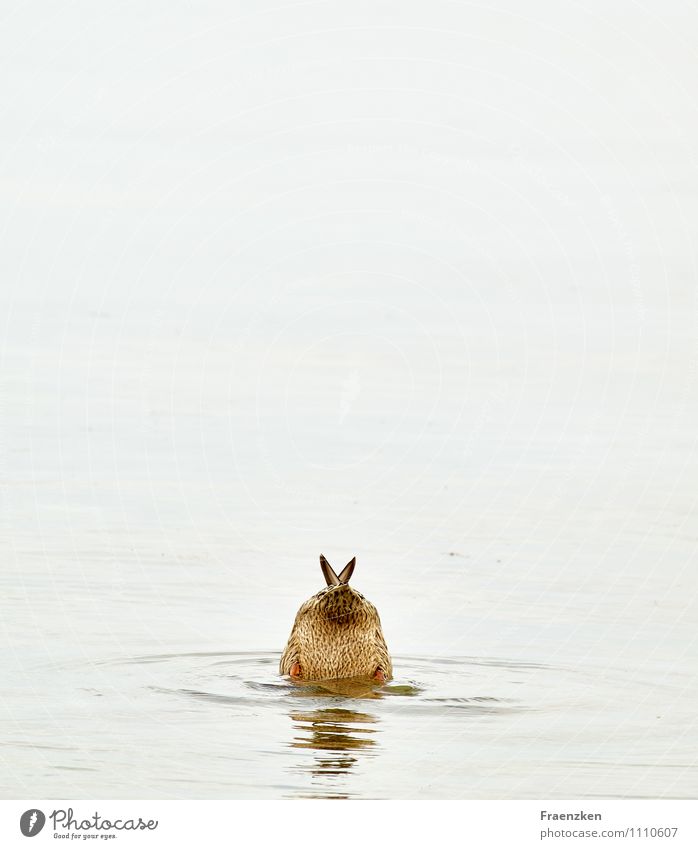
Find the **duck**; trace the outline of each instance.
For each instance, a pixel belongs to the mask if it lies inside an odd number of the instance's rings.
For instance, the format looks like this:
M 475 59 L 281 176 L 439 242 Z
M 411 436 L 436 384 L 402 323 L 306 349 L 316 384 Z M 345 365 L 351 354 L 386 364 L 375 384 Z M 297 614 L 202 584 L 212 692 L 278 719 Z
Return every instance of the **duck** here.
M 292 680 L 318 681 L 351 678 L 369 678 L 382 684 L 392 679 L 392 663 L 383 633 L 380 618 L 376 607 L 348 583 L 356 566 L 356 557 L 352 558 L 338 575 L 324 556 L 320 553 L 320 566 L 327 585 L 302 604 L 296 615 L 288 641 L 280 659 L 279 674 L 289 676 Z

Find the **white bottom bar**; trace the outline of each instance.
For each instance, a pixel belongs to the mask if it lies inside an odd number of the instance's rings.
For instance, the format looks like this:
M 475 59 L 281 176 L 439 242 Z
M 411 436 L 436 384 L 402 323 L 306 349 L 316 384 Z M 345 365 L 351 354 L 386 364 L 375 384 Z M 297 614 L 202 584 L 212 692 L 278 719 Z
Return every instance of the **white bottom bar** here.
M 694 849 L 698 844 L 698 802 L 673 800 L 531 801 L 352 801 L 243 801 L 1 800 L 0 805 L 0 847 L 87 845 L 141 846 L 150 848 L 187 846 L 198 847 L 278 845 L 288 849 L 308 846 L 308 840 L 320 840 L 336 849 L 403 841 L 431 846 L 451 845 L 467 847 L 548 847 L 663 846 L 669 849 Z

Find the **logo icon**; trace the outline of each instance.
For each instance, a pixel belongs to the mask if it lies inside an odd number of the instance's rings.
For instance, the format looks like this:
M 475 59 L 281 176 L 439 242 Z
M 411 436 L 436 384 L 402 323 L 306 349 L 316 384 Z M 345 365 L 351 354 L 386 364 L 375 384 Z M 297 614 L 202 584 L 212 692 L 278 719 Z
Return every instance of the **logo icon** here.
M 46 818 L 42 811 L 38 809 L 29 809 L 23 813 L 20 819 L 20 829 L 23 835 L 27 837 L 32 837 L 39 833 L 44 827 Z

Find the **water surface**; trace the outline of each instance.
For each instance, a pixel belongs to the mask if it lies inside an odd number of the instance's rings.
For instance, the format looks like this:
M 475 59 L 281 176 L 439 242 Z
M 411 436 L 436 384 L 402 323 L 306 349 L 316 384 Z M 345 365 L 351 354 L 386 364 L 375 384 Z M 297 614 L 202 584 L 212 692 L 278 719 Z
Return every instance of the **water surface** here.
M 25 705 L 21 721 L 4 737 L 3 755 L 16 771 L 4 793 L 19 786 L 48 797 L 71 798 L 142 796 L 221 798 L 466 798 L 560 796 L 654 796 L 666 794 L 668 781 L 689 778 L 696 766 L 678 750 L 671 755 L 682 698 L 681 681 L 667 683 L 660 698 L 655 695 L 645 709 L 658 712 L 646 732 L 635 707 L 648 685 L 621 671 L 575 669 L 502 659 L 395 657 L 396 678 L 382 686 L 359 680 L 299 684 L 277 675 L 278 653 L 195 652 L 129 657 L 32 670 L 34 677 L 55 694 L 50 705 Z M 21 694 L 9 690 L 9 706 L 20 705 Z
M 698 796 L 698 256 L 698 126 L 694 42 L 698 13 L 690 4 L 518 3 L 401 2 L 399 22 L 390 3 L 152 2 L 144 9 L 106 2 L 16 4 L 0 30 L 5 88 L 0 121 L 0 795 L 27 798 L 251 798 L 692 797 Z M 354 584 L 379 610 L 397 678 L 383 689 L 298 687 L 276 676 L 276 665 L 300 603 L 321 588 L 320 551 L 339 569 L 356 554 Z

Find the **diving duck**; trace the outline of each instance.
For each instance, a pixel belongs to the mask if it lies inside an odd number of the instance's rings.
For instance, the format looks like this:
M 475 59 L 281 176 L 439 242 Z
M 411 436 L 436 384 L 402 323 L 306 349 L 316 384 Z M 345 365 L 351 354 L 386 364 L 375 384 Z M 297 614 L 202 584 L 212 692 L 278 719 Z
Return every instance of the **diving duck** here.
M 296 616 L 290 636 L 280 661 L 279 672 L 294 679 L 314 681 L 359 677 L 367 677 L 383 683 L 392 677 L 392 665 L 376 607 L 348 584 L 356 564 L 355 556 L 338 575 L 321 553 L 320 564 L 327 586 L 302 604 Z

